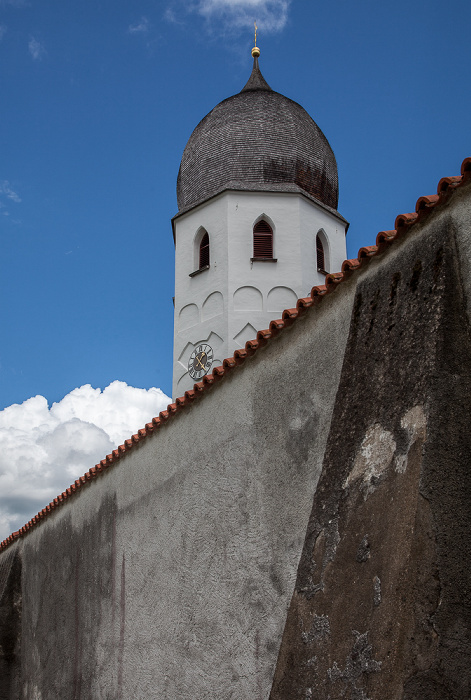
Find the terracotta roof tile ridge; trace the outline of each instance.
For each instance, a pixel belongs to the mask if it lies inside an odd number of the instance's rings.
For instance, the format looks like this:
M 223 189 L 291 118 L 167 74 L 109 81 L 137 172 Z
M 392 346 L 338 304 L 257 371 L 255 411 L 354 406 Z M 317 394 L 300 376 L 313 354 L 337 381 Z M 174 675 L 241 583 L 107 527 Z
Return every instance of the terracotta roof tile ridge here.
M 460 176 L 445 177 L 439 181 L 436 195 L 422 196 L 417 200 L 415 212 L 396 216 L 395 229 L 378 232 L 375 245 L 359 248 L 357 259 L 344 260 L 340 272 L 327 274 L 325 284 L 314 286 L 311 291 L 310 296 L 298 299 L 295 308 L 283 310 L 281 319 L 271 320 L 268 329 L 259 331 L 255 339 L 247 341 L 245 348 L 236 350 L 233 356 L 225 359 L 221 366 L 215 368 L 191 389 L 186 391 L 183 396 L 179 397 L 135 434 L 114 450 L 52 501 L 27 523 L 0 543 L 0 551 L 8 547 L 38 524 L 54 510 L 62 505 L 85 485 L 113 465 L 143 440 L 152 435 L 165 423 L 215 383 L 219 381 L 231 370 L 244 363 L 247 358 L 251 356 L 292 323 L 309 308 L 321 302 L 324 297 L 336 290 L 339 285 L 357 271 L 373 257 L 384 252 L 385 249 L 408 232 L 415 223 L 422 222 L 433 211 L 449 199 L 457 188 L 471 181 L 471 156 L 462 161 Z

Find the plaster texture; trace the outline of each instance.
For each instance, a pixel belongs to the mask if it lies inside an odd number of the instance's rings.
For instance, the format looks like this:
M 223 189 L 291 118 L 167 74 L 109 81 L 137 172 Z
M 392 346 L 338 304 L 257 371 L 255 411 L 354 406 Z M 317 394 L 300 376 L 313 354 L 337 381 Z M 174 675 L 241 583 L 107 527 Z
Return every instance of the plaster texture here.
M 182 396 L 194 383 L 188 372 L 188 361 L 195 347 L 202 342 L 208 342 L 214 350 L 214 367 L 255 337 L 256 331 L 268 327 L 270 321 L 281 316 L 282 311 L 295 305 L 297 298 L 309 295 L 312 286 L 324 283 L 325 276 L 317 270 L 316 235 L 320 235 L 324 244 L 326 271 L 339 270 L 346 255 L 346 222 L 335 212 L 299 194 L 285 193 L 227 191 L 175 219 L 176 266 L 175 271 L 175 313 L 173 397 Z M 275 262 L 253 261 L 253 227 L 262 217 L 272 226 Z M 198 266 L 198 251 L 203 232 L 208 232 L 210 244 L 210 267 L 192 276 Z

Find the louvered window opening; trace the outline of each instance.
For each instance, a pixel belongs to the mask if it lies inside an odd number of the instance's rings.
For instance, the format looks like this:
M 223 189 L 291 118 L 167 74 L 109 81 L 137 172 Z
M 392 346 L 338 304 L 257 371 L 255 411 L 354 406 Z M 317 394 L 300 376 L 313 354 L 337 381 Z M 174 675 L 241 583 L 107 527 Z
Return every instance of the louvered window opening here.
M 253 230 L 254 248 L 254 258 L 273 259 L 273 233 L 271 228 L 268 223 L 262 220 L 255 225 Z
M 205 233 L 202 239 L 200 244 L 199 255 L 199 269 L 209 266 L 210 262 L 209 239 L 208 233 Z
M 317 266 L 318 270 L 325 271 L 325 261 L 324 250 L 322 242 L 317 234 L 316 239 Z

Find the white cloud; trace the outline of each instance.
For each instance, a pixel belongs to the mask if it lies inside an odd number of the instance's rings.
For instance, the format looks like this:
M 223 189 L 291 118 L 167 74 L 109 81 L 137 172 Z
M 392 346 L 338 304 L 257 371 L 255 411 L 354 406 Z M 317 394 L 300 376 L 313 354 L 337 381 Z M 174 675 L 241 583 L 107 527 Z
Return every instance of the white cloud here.
M 128 26 L 128 33 L 147 33 L 150 27 L 149 20 L 145 17 L 141 17 L 140 21 L 135 24 Z
M 33 37 L 31 37 L 28 45 L 29 51 L 34 61 L 35 60 L 41 60 L 46 52 L 44 47 L 38 40 Z
M 37 395 L 20 404 L 14 404 L 0 412 L 0 541 L 19 528 L 73 482 L 154 417 L 170 403 L 170 398 L 157 388 L 146 390 L 132 387 L 123 382 L 115 381 L 102 391 L 85 385 L 72 391 L 49 409 L 46 399 Z
M 181 12 L 169 8 L 164 16 L 171 21 L 176 21 L 183 12 L 196 12 L 212 25 L 219 24 L 220 28 L 226 32 L 235 30 L 248 29 L 253 30 L 254 20 L 262 32 L 270 33 L 281 31 L 287 23 L 288 11 L 291 0 L 195 0 L 181 3 L 177 0 L 176 4 L 181 7 Z
M 17 203 L 21 203 L 21 199 L 17 193 L 11 188 L 9 181 L 5 180 L 0 182 L 0 194 Z

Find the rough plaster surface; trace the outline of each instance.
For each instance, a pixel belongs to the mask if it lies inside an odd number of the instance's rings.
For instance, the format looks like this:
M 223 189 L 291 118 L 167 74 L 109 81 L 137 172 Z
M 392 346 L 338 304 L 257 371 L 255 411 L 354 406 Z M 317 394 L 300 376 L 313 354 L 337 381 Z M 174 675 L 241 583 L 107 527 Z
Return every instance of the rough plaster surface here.
M 468 224 L 457 212 L 446 211 L 359 277 L 343 369 L 322 471 L 314 501 L 271 694 L 271 700 L 307 698 L 366 700 L 464 700 L 470 697 L 471 608 L 470 541 L 471 479 L 469 469 L 471 445 L 468 423 L 471 384 L 470 335 L 466 308 L 469 280 L 465 288 L 460 275 L 456 231 L 461 225 L 463 238 Z
M 268 698 L 315 487 L 320 471 L 341 367 L 353 297 L 353 286 L 340 297 L 329 298 L 191 406 L 70 500 L 16 544 L 22 563 L 22 617 L 15 629 L 21 632 L 21 668 L 18 695 L 4 693 L 0 698 L 97 700 L 138 699 L 259 700 Z M 330 339 L 330 353 L 321 352 L 327 334 Z M 3 563 L 8 550 L 0 556 Z

